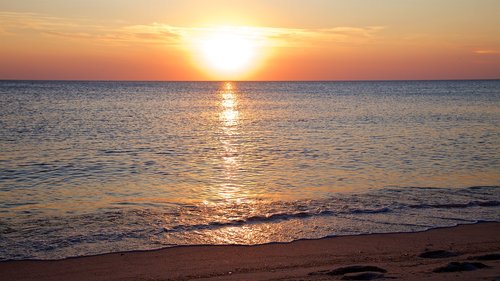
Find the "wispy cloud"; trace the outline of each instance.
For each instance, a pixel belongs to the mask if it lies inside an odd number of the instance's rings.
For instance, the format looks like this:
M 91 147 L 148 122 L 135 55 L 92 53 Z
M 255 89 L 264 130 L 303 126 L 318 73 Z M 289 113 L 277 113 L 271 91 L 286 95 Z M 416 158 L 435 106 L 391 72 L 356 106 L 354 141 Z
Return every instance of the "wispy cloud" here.
M 95 23 L 87 19 L 72 19 L 56 17 L 33 13 L 0 12 L 0 35 L 12 35 L 35 34 L 43 36 L 52 36 L 75 40 L 97 41 L 102 43 L 115 44 L 181 44 L 195 40 L 204 34 L 214 32 L 222 27 L 215 26 L 189 27 L 174 26 L 162 23 L 155 23 L 139 25 L 131 25 L 111 23 Z M 380 31 L 385 29 L 381 26 L 353 27 L 337 27 L 318 29 L 311 29 L 268 27 L 246 27 L 227 27 L 240 36 L 249 37 L 254 40 L 263 42 L 268 45 L 281 46 L 285 45 L 289 46 L 314 43 L 315 42 L 336 42 L 341 43 L 345 42 L 356 43 L 374 39 Z
M 473 53 L 481 55 L 495 55 L 500 54 L 500 49 L 477 49 L 473 51 Z
M 69 27 L 72 23 L 61 18 L 47 16 L 34 13 L 5 12 L 3 10 L 0 14 L 0 23 L 4 30 L 16 31 L 27 30 L 43 30 L 48 29 L 59 28 L 63 26 Z
M 41 35 L 61 37 L 66 39 L 89 40 L 95 40 L 105 42 L 123 43 L 130 42 L 161 42 L 165 43 L 172 42 L 179 38 L 177 33 L 171 31 L 168 25 L 159 24 L 155 23 L 150 25 L 118 25 L 114 23 L 94 23 L 87 19 L 70 19 L 43 15 L 34 13 L 0 12 L 0 25 L 3 31 L 2 35 Z
M 381 31 L 386 28 L 381 26 L 369 26 L 365 27 L 335 27 L 331 28 L 309 29 L 287 28 L 261 27 L 256 29 L 266 38 L 279 45 L 290 45 L 319 42 L 354 43 L 365 42 L 372 39 Z

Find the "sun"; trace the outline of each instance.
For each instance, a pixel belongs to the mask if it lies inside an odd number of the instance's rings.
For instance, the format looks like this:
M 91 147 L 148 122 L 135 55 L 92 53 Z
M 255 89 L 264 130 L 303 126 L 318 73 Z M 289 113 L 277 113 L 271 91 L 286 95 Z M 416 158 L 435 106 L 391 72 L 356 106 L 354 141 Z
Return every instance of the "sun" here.
M 246 72 L 256 65 L 257 57 L 258 41 L 255 32 L 248 28 L 236 27 L 221 27 L 212 29 L 202 36 L 198 42 L 198 46 L 199 52 L 207 67 L 218 74 L 234 75 L 238 75 Z

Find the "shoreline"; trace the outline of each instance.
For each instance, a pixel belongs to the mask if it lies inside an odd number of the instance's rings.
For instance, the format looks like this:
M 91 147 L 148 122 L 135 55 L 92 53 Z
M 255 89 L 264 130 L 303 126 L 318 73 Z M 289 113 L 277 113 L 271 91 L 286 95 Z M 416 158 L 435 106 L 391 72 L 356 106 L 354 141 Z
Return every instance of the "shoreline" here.
M 286 242 L 270 242 L 259 244 L 197 244 L 175 245 L 151 249 L 144 249 L 119 251 L 85 255 L 75 256 L 70 256 L 61 258 L 47 259 L 39 259 L 35 258 L 31 259 L 22 259 L 0 260 L 0 263 L 13 262 L 31 261 L 42 262 L 53 262 L 74 259 L 97 257 L 114 254 L 143 253 L 148 252 L 161 251 L 174 248 L 195 247 L 207 247 L 220 246 L 227 247 L 231 246 L 240 247 L 254 247 L 270 245 L 276 245 L 289 244 L 301 241 L 313 241 L 320 240 L 343 237 L 353 237 L 366 236 L 379 235 L 402 234 L 422 233 L 440 229 L 450 229 L 462 226 L 484 224 L 496 223 L 500 224 L 500 221 L 479 221 L 471 223 L 463 223 L 452 226 L 442 226 L 432 227 L 428 229 L 415 231 L 401 232 L 394 232 L 366 233 L 342 235 L 333 235 L 317 238 L 302 238 Z
M 349 235 L 312 239 L 303 239 L 282 243 L 277 242 L 257 245 L 183 245 L 152 250 L 142 250 L 73 257 L 55 260 L 21 260 L 0 262 L 0 275 L 7 280 L 185 280 L 189 279 L 216 280 L 335 280 L 357 274 L 352 272 L 341 276 L 330 276 L 327 272 L 342 266 L 357 265 L 367 265 L 376 266 L 387 271 L 383 276 L 391 278 L 441 280 L 452 278 L 456 280 L 485 279 L 500 278 L 500 260 L 489 260 L 482 262 L 487 268 L 468 271 L 433 273 L 436 268 L 445 266 L 451 262 L 477 262 L 470 257 L 488 254 L 498 254 L 500 250 L 500 222 L 480 222 L 451 227 L 435 228 L 418 232 L 409 232 Z M 440 258 L 419 258 L 420 254 L 433 250 L 441 250 L 456 254 L 455 256 Z

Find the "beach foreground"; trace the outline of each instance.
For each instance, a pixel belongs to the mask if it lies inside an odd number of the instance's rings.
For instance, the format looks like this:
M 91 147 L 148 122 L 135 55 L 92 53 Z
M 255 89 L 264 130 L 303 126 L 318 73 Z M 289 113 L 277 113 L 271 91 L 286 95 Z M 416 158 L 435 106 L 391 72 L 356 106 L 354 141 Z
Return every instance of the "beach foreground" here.
M 394 278 L 408 280 L 500 280 L 500 263 L 498 255 L 500 251 L 500 223 L 480 223 L 414 233 L 381 234 L 335 237 L 315 240 L 303 240 L 290 243 L 249 246 L 183 246 L 151 251 L 116 253 L 51 261 L 12 261 L 0 263 L 0 274 L 2 280 L 183 280 L 191 279 L 208 280 L 369 280 L 375 278 Z M 334 271 L 334 269 L 358 265 L 374 267 L 358 268 L 352 267 L 342 271 Z M 363 272 L 349 272 L 358 270 Z

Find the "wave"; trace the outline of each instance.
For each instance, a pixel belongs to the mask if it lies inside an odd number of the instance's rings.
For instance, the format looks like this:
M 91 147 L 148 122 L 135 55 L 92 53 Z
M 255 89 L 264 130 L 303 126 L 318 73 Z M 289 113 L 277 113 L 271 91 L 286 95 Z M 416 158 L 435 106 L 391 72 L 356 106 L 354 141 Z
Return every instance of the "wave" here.
M 408 207 L 416 209 L 435 208 L 441 208 L 446 209 L 457 208 L 478 207 L 493 207 L 500 206 L 500 201 L 496 201 L 494 200 L 492 201 L 473 201 L 465 203 L 456 203 L 434 204 L 423 204 L 411 205 Z
M 451 209 L 477 207 L 496 207 L 500 206 L 500 201 L 493 200 L 489 201 L 479 201 L 475 200 L 470 202 L 462 203 L 427 204 L 424 203 L 420 204 L 404 205 L 406 204 L 395 204 L 391 207 L 389 206 L 373 209 L 352 209 L 343 211 L 339 210 L 323 210 L 314 212 L 312 211 L 305 211 L 286 213 L 287 212 L 264 215 L 260 215 L 250 216 L 245 218 L 227 221 L 215 221 L 197 224 L 177 225 L 170 228 L 165 228 L 162 230 L 166 233 L 191 231 L 222 228 L 225 227 L 240 226 L 248 224 L 252 224 L 271 223 L 295 219 L 304 219 L 313 217 L 351 215 L 358 214 L 374 214 L 387 213 L 403 209 Z
M 247 224 L 254 224 L 274 222 L 295 219 L 315 217 L 322 216 L 330 216 L 347 212 L 337 212 L 329 210 L 324 210 L 317 212 L 307 212 L 285 213 L 279 213 L 267 215 L 261 215 L 251 216 L 244 219 L 240 219 L 223 222 L 216 221 L 203 224 L 185 225 L 178 225 L 173 227 L 169 229 L 165 228 L 163 232 L 178 232 L 198 230 L 209 229 L 232 226 L 239 226 Z M 349 212 L 353 214 L 370 213 L 381 213 L 388 212 L 391 210 L 388 208 L 383 208 L 379 209 L 373 209 L 375 210 L 367 209 L 364 210 L 358 209 Z

